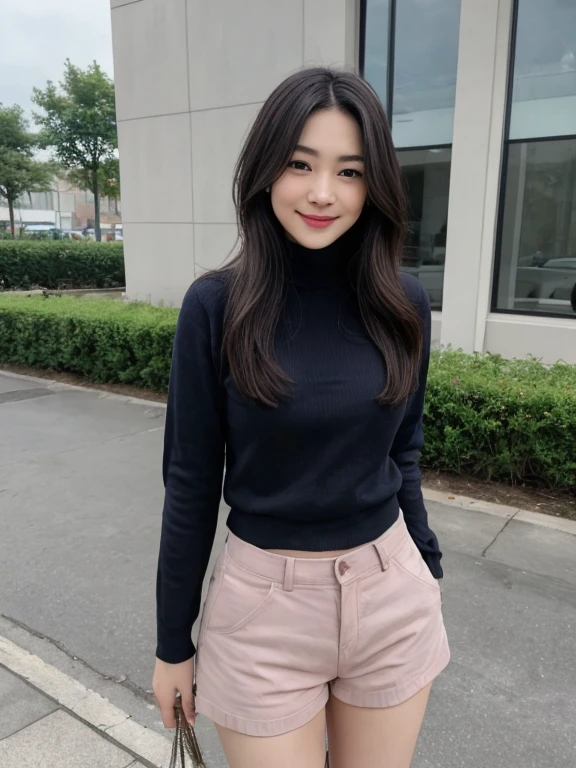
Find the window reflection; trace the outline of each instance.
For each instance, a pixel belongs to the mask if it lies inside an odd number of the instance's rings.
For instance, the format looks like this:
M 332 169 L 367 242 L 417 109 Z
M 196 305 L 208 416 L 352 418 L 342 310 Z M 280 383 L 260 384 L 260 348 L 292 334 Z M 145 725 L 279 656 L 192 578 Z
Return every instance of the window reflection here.
M 364 60 L 363 65 L 365 78 L 377 92 L 382 103 L 386 106 L 388 97 L 387 90 L 388 66 L 389 51 L 388 46 L 390 10 L 390 0 L 367 0 L 365 12 L 364 45 Z
M 576 139 L 561 139 L 552 141 L 514 143 L 509 147 L 496 303 L 498 309 L 574 315 L 576 311 Z
M 572 0 L 519 0 L 514 69 L 513 98 L 510 133 L 510 139 L 523 139 L 576 134 L 576 2 Z
M 437 149 L 400 151 L 399 158 L 407 182 L 410 208 L 409 235 L 406 242 L 403 255 L 402 270 L 416 276 L 424 286 L 430 298 L 432 309 L 441 310 L 442 304 L 450 174 L 451 150 L 447 148 Z
M 391 54 L 388 43 L 389 35 L 390 6 L 394 2 L 395 27 L 393 37 L 393 113 L 391 123 L 396 147 L 434 146 L 452 143 L 461 0 L 366 0 L 364 36 L 364 75 L 377 92 L 384 105 L 388 103 L 387 85 Z
M 452 143 L 458 49 L 460 12 L 460 0 L 397 0 L 396 9 L 395 51 L 394 62 L 393 134 L 396 147 L 432 146 Z

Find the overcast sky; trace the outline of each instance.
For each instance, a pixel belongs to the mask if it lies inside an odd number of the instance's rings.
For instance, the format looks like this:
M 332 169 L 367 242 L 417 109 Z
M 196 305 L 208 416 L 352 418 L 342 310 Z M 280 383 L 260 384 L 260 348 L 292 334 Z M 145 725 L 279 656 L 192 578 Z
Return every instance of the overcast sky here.
M 34 86 L 44 88 L 47 80 L 60 81 L 65 60 L 69 57 L 73 64 L 83 67 L 96 60 L 109 75 L 113 74 L 110 16 L 110 0 L 1 0 L 1 15 L 2 37 L 0 45 L 0 102 L 5 105 L 20 104 L 29 115 L 34 107 L 29 100 Z

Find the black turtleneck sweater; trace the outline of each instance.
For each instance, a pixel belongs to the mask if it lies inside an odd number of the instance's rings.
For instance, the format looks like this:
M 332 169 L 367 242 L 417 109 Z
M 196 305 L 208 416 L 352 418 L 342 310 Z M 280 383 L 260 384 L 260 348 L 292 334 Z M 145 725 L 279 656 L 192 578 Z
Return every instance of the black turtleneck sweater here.
M 227 526 L 236 536 L 260 548 L 308 551 L 333 551 L 361 546 L 379 537 L 396 521 L 401 506 L 409 531 L 435 578 L 442 577 L 438 541 L 429 528 L 422 496 L 418 460 L 423 444 L 422 418 L 430 345 L 430 309 L 427 296 L 417 279 L 402 275 L 403 287 L 424 321 L 425 337 L 418 389 L 402 407 L 381 406 L 375 399 L 384 387 L 385 371 L 381 354 L 366 334 L 338 244 L 318 251 L 290 244 L 291 273 L 286 302 L 276 334 L 275 356 L 294 383 L 293 398 L 274 409 L 247 401 L 235 387 L 220 352 L 226 291 L 224 278 L 212 277 L 195 282 L 188 290 L 181 309 L 175 337 L 168 400 L 163 467 L 165 493 L 157 584 L 158 658 L 170 663 L 182 662 L 195 654 L 190 632 L 200 610 L 201 590 L 215 534 L 225 466 L 224 501 L 231 507 Z

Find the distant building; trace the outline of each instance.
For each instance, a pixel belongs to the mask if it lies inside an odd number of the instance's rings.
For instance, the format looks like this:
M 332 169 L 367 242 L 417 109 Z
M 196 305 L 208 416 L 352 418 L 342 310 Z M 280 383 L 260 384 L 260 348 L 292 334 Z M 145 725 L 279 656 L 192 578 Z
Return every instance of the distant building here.
M 72 187 L 65 179 L 55 179 L 52 190 L 45 192 L 35 192 L 22 195 L 14 206 L 15 222 L 17 228 L 28 225 L 52 224 L 57 229 L 68 230 L 94 227 L 95 215 L 93 193 Z M 100 219 L 102 227 L 107 228 L 121 226 L 122 222 L 120 201 L 102 197 Z M 8 224 L 9 220 L 8 206 L 0 205 L 0 223 Z
M 430 295 L 434 310 L 433 341 L 470 350 L 488 350 L 510 357 L 532 354 L 551 363 L 561 358 L 576 363 L 576 3 L 571 0 L 424 0 L 224 0 L 217 2 L 170 0 L 111 0 L 123 199 L 128 295 L 178 305 L 189 283 L 206 268 L 221 264 L 236 240 L 236 227 L 231 195 L 232 169 L 247 130 L 267 95 L 288 74 L 308 64 L 343 65 L 360 73 L 375 87 L 387 109 L 398 154 L 408 182 L 411 207 L 411 235 L 405 249 L 404 269 L 418 276 Z

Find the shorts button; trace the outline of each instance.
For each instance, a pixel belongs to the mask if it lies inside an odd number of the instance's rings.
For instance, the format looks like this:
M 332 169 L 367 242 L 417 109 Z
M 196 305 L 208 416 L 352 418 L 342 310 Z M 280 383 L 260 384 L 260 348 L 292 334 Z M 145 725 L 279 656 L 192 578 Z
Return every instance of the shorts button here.
M 341 561 L 338 566 L 338 569 L 341 576 L 344 576 L 345 574 L 350 568 L 346 561 Z

